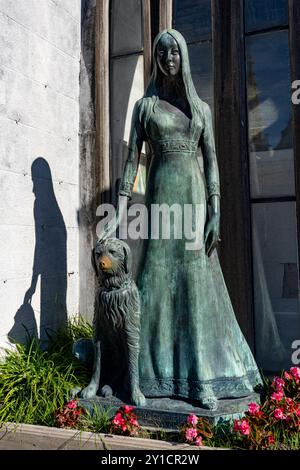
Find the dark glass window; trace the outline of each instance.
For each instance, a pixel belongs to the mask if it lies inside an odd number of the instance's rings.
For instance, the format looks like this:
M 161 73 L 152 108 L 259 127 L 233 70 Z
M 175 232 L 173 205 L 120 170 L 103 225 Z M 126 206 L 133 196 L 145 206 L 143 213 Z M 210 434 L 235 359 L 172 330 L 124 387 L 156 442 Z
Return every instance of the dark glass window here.
M 131 123 L 131 119 L 134 103 L 144 95 L 144 75 L 143 42 L 142 0 L 111 0 L 110 5 L 110 136 L 111 158 L 112 162 L 111 169 L 112 199 L 115 203 L 118 186 L 123 173 L 124 166 L 128 153 L 128 145 Z M 145 177 L 144 147 L 143 147 L 138 174 L 133 191 L 135 193 L 143 193 Z
M 183 35 L 187 42 L 192 42 L 211 38 L 211 0 L 175 0 L 174 5 L 174 28 L 178 30 Z
M 142 50 L 143 46 L 142 17 L 142 0 L 111 0 L 110 4 L 111 12 L 111 22 L 110 26 L 111 42 L 111 55 L 121 55 L 125 53 L 130 53 Z
M 256 358 L 259 366 L 268 371 L 277 371 L 283 368 L 288 368 L 292 365 L 291 358 L 293 352 L 292 343 L 300 338 L 299 290 L 298 279 L 297 232 L 295 202 L 262 202 L 260 203 L 252 203 L 252 230 L 253 252 L 254 291 L 255 313 L 255 332 Z
M 288 31 L 277 31 L 248 37 L 246 41 L 247 71 L 248 111 L 251 197 L 287 196 L 295 194 L 293 150 L 291 120 L 291 85 L 288 35 Z
M 288 0 L 245 0 L 245 22 L 246 32 L 258 31 L 259 30 L 279 26 L 283 26 L 288 24 Z
M 252 34 L 246 36 L 247 89 L 250 183 L 252 226 L 252 242 L 254 287 L 256 359 L 260 367 L 267 371 L 273 372 L 290 367 L 293 350 L 291 344 L 300 337 L 300 322 L 299 299 L 296 206 L 292 128 L 291 83 L 289 41 L 287 25 L 288 18 L 287 13 L 288 1 L 270 0 L 245 0 L 246 30 Z M 261 29 L 271 29 L 268 33 L 253 32 Z

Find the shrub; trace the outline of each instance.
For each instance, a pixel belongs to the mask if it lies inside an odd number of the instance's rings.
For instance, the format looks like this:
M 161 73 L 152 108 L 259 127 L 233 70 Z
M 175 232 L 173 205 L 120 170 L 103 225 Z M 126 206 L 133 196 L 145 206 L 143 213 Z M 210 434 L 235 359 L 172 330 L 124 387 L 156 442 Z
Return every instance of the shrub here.
M 187 421 L 181 430 L 181 435 L 183 439 L 187 442 L 196 446 L 200 446 L 207 443 L 204 441 L 211 439 L 213 436 L 213 429 L 208 419 L 204 418 L 198 418 L 195 414 L 191 414 L 187 417 Z
M 237 436 L 237 442 L 240 447 L 248 449 L 269 449 L 292 448 L 299 446 L 300 420 L 300 368 L 292 367 L 289 372 L 285 372 L 279 377 L 275 377 L 268 387 L 265 401 L 261 406 L 254 403 L 250 403 L 244 419 L 240 420 L 235 420 L 233 429 Z
M 63 407 L 65 402 L 70 399 L 74 388 L 81 389 L 88 381 L 88 371 L 72 354 L 73 338 L 77 335 L 82 336 L 82 325 L 86 329 L 86 321 L 79 319 L 69 321 L 67 328 L 60 331 L 57 337 L 50 338 L 49 350 L 43 351 L 37 338 L 28 338 L 27 345 L 16 344 L 14 350 L 5 350 L 5 354 L 0 363 L 0 423 L 11 422 L 46 425 L 52 427 L 55 423 L 55 412 Z
M 85 409 L 78 406 L 77 400 L 71 400 L 65 404 L 63 408 L 59 409 L 55 414 L 55 423 L 57 427 L 62 428 L 74 428 L 78 427 L 81 415 L 85 414 Z
M 127 405 L 123 405 L 125 406 L 121 406 L 115 415 L 111 423 L 110 432 L 114 434 L 118 434 L 130 436 L 137 436 L 141 434 L 141 429 L 137 419 L 136 415 L 133 411 L 134 407 Z
M 111 409 L 108 407 L 100 406 L 100 404 L 95 404 L 89 409 L 85 409 L 84 413 L 80 415 L 78 422 L 78 427 L 80 430 L 93 432 L 96 433 L 107 433 L 110 431 L 111 423 Z

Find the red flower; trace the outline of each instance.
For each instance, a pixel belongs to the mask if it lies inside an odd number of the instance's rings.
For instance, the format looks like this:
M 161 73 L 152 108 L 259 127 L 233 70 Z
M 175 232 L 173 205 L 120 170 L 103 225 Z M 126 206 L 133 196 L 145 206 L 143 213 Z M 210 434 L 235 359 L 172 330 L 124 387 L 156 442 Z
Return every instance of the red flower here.
M 272 393 L 271 398 L 272 400 L 277 401 L 281 401 L 284 395 L 283 391 L 280 391 Z
M 234 421 L 234 431 L 237 432 L 238 432 L 243 435 L 249 435 L 250 433 L 250 426 L 246 419 L 242 419 L 241 421 L 235 420 Z
M 195 414 L 191 414 L 189 415 L 188 415 L 187 419 L 187 423 L 193 425 L 193 426 L 197 425 L 198 421 L 198 419 L 196 415 Z
M 284 415 L 283 411 L 284 410 L 280 408 L 276 408 L 274 412 L 274 417 L 279 420 L 284 420 L 286 419 L 286 415 Z
M 291 366 L 290 371 L 292 375 L 298 384 L 297 380 L 298 382 L 300 378 L 300 368 L 298 367 L 292 367 Z
M 203 437 L 199 436 L 195 439 L 195 445 L 197 446 L 201 446 L 202 444 L 202 438 Z
M 268 437 L 268 445 L 274 445 L 275 443 L 275 439 L 273 435 L 272 435 Z
M 134 409 L 134 407 L 127 405 L 126 404 L 123 408 L 123 409 L 126 414 L 132 412 Z
M 118 427 L 122 427 L 124 425 L 125 421 L 120 412 L 117 412 L 112 422 L 114 422 L 112 423 Z
M 185 432 L 185 436 L 187 441 L 193 441 L 196 437 L 197 439 L 198 434 L 197 430 L 194 428 L 187 428 Z
M 74 409 L 77 408 L 77 404 L 76 400 L 73 400 L 69 401 L 66 405 L 66 407 L 70 409 Z
M 134 426 L 138 426 L 139 425 L 137 419 L 135 418 L 131 418 L 130 420 L 130 424 L 132 424 Z
M 127 405 L 122 405 L 116 413 L 111 423 L 110 432 L 114 433 L 134 436 L 138 435 L 139 429 L 139 424 L 136 416 L 133 412 L 134 407 Z
M 287 398 L 286 396 L 285 401 L 288 406 L 290 406 L 294 405 L 294 400 L 288 397 Z
M 280 392 L 284 386 L 285 385 L 285 381 L 283 379 L 279 377 L 275 377 L 272 383 L 273 388 L 277 391 Z
M 254 402 L 248 404 L 248 413 L 251 415 L 257 415 L 257 414 L 260 410 L 260 406 L 256 403 L 252 403 Z

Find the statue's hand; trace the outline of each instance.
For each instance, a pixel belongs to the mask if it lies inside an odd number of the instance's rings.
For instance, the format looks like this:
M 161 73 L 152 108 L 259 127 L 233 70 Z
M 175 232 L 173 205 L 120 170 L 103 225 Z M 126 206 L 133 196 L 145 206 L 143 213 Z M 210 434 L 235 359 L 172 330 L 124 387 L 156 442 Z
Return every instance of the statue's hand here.
M 124 214 L 127 209 L 127 204 L 128 198 L 125 196 L 120 196 L 118 205 L 115 216 L 106 224 L 100 232 L 101 233 L 97 233 L 98 239 L 99 240 L 103 240 L 109 238 L 113 236 L 114 238 L 116 235 L 116 231 L 119 226 L 121 221 Z
M 212 214 L 207 223 L 205 227 L 204 236 L 204 241 L 206 249 L 206 253 L 209 258 L 217 245 L 220 240 L 219 236 L 220 218 L 218 214 Z
M 112 237 L 110 236 L 115 236 L 115 233 L 118 227 L 118 215 L 116 215 L 116 217 L 110 220 L 103 228 L 100 233 L 97 233 L 98 239 L 98 240 L 102 240 Z

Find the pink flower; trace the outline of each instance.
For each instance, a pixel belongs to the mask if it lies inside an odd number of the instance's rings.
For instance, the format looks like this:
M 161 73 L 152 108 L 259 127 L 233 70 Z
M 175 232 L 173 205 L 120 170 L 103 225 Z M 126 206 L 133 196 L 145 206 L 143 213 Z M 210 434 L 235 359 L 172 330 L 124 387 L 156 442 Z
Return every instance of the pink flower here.
M 287 372 L 284 372 L 284 378 L 287 380 L 291 380 L 292 379 L 292 375 Z
M 298 367 L 291 367 L 290 370 L 291 373 L 294 378 L 299 380 L 300 378 L 300 368 Z
M 70 408 L 68 409 L 73 409 L 77 408 L 77 404 L 76 400 L 73 400 L 69 401 L 66 405 L 66 407 Z
M 128 413 L 132 412 L 134 408 L 134 407 L 127 405 L 126 404 L 123 408 L 125 413 L 127 414 Z
M 260 406 L 256 403 L 253 402 L 248 404 L 248 410 L 249 414 L 254 415 L 256 415 L 260 410 Z
M 272 383 L 272 385 L 275 389 L 276 391 L 280 392 L 284 386 L 285 385 L 285 381 L 281 378 L 279 377 L 275 377 Z
M 192 424 L 193 426 L 197 425 L 198 421 L 198 419 L 196 415 L 194 414 L 190 414 L 187 418 L 187 423 Z
M 284 402 L 285 407 L 285 411 L 291 412 L 295 411 L 295 403 L 293 399 L 286 397 L 285 398 L 285 404 Z
M 186 440 L 189 441 L 193 441 L 194 438 L 198 438 L 197 437 L 198 434 L 196 429 L 194 428 L 187 428 L 185 434 Z
M 284 396 L 283 391 L 277 391 L 279 392 L 275 392 L 271 395 L 271 399 L 275 401 L 281 401 L 283 397 Z
M 195 445 L 197 446 L 201 446 L 202 444 L 202 438 L 203 437 L 199 436 L 195 439 Z
M 300 417 L 300 405 L 298 405 L 296 410 L 295 411 L 297 416 Z
M 285 420 L 286 418 L 286 416 L 284 414 L 282 409 L 280 408 L 276 408 L 274 412 L 274 417 L 279 420 Z
M 122 431 L 125 432 L 127 431 L 127 426 L 125 425 L 122 426 Z
M 139 426 L 138 422 L 136 418 L 131 418 L 130 420 L 130 424 L 132 424 L 134 426 Z
M 119 427 L 122 427 L 124 425 L 125 421 L 120 412 L 117 412 L 112 422 L 113 422 L 113 424 Z
M 237 432 L 238 432 L 243 435 L 249 435 L 250 431 L 250 427 L 248 422 L 246 421 L 248 420 L 243 419 L 242 421 L 234 420 L 234 431 Z
M 241 434 L 245 435 L 249 435 L 250 431 L 250 427 L 247 421 L 246 420 L 242 420 L 241 424 L 240 429 Z

